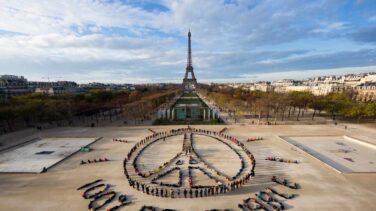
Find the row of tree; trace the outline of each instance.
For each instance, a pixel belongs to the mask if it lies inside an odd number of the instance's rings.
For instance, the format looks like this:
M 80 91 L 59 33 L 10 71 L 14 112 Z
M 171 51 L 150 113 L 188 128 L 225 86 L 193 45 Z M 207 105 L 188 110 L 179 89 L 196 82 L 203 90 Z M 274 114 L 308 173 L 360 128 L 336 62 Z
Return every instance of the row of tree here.
M 158 108 L 162 105 L 166 105 L 167 104 L 175 97 L 179 94 L 180 90 L 173 90 L 163 93 L 156 93 L 152 95 L 150 95 L 138 101 L 136 101 L 125 106 L 125 109 L 123 109 L 124 115 L 134 120 L 134 124 L 137 124 L 138 121 L 142 121 L 146 119 L 151 119 L 152 115 L 157 113 Z
M 244 90 L 240 88 L 223 88 L 221 89 L 217 86 L 213 85 L 211 86 L 205 86 L 199 91 L 211 99 L 215 101 L 217 105 L 235 115 L 235 116 L 241 113 L 250 113 L 257 117 L 260 121 L 264 117 L 268 123 L 270 118 L 274 118 L 274 122 L 278 120 L 284 121 L 286 117 L 290 119 L 293 113 L 295 119 L 299 120 L 307 110 L 311 110 L 311 119 L 314 120 L 315 116 L 318 114 L 324 113 L 331 116 L 334 121 L 337 116 L 349 119 L 357 119 L 358 121 L 363 118 L 376 119 L 376 102 L 369 102 L 367 103 L 355 101 L 355 93 L 351 92 L 334 93 L 324 96 L 316 96 L 309 92 L 298 92 L 298 91 L 283 93 Z
M 141 118 L 150 112 L 156 109 L 157 107 L 173 98 L 178 91 L 177 89 L 172 89 L 166 90 L 158 88 L 144 88 L 133 91 L 116 91 L 94 90 L 87 93 L 71 94 L 63 94 L 51 96 L 36 93 L 15 97 L 8 101 L 0 104 L 0 124 L 1 132 L 6 132 L 16 130 L 20 128 L 35 126 L 44 123 L 54 123 L 61 124 L 64 122 L 72 126 L 77 120 L 85 123 L 89 118 L 94 119 L 98 122 L 101 119 L 108 117 L 110 121 L 114 118 L 124 117 L 126 114 L 132 118 Z

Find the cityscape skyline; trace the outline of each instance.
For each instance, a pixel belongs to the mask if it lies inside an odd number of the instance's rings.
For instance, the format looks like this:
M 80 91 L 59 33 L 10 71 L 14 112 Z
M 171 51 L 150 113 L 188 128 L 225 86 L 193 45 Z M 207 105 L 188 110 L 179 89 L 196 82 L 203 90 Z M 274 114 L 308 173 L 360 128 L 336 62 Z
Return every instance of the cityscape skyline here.
M 0 1 L 4 6 L 0 8 L 0 75 L 21 75 L 33 81 L 62 80 L 75 81 L 79 83 L 97 82 L 116 83 L 159 83 L 168 82 L 179 83 L 183 77 L 186 58 L 186 33 L 190 27 L 192 33 L 193 63 L 199 82 L 242 82 L 271 81 L 281 79 L 295 79 L 299 80 L 322 75 L 341 75 L 351 73 L 372 72 L 376 71 L 376 15 L 376 3 L 372 1 L 289 1 L 281 3 L 270 1 L 208 1 L 204 3 L 197 1 L 130 1 L 45 2 L 29 1 Z
M 223 82 L 219 81 L 200 81 L 201 84 L 249 84 L 269 82 L 271 83 L 280 81 L 289 80 L 299 82 L 310 81 L 314 79 L 321 78 L 325 78 L 334 77 L 338 78 L 340 77 L 353 76 L 372 75 L 372 79 L 369 83 L 375 83 L 375 79 L 376 71 L 363 71 L 359 72 L 354 72 L 335 74 L 326 74 L 309 76 L 298 78 L 278 78 L 274 80 L 257 80 L 256 76 L 253 81 L 250 79 L 246 81 L 227 81 Z M 81 82 L 75 80 L 68 80 L 64 78 L 60 77 L 56 78 L 43 78 L 40 80 L 33 80 L 24 76 L 20 75 L 4 74 L 5 75 L 0 75 L 0 79 L 4 77 L 6 78 L 8 77 L 12 78 L 25 79 L 30 82 L 39 82 L 49 84 L 47 83 L 68 82 L 74 82 L 78 84 L 88 84 L 92 83 L 111 84 L 132 84 L 136 85 L 149 84 L 175 84 L 177 85 L 182 83 L 180 79 L 163 82 L 147 82 L 143 83 L 121 82 L 95 81 Z M 364 82 L 359 82 L 362 83 Z

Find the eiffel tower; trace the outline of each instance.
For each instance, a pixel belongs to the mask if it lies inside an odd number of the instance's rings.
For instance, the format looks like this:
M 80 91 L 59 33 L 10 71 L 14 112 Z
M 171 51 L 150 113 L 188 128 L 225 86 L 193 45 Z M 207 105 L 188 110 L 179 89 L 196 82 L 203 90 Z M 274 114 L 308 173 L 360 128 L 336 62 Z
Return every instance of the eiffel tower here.
M 192 60 L 191 41 L 191 33 L 189 29 L 188 36 L 188 53 L 186 70 L 184 79 L 183 80 L 183 87 L 184 91 L 195 91 L 197 84 L 197 82 L 193 71 Z M 191 74 L 191 78 L 188 77 L 189 73 Z

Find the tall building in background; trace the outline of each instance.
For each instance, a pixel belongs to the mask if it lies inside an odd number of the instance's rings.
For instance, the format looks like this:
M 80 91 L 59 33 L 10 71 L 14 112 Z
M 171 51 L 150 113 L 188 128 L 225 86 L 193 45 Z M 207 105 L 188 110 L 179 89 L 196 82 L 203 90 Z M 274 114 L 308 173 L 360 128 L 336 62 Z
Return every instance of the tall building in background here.
M 189 29 L 188 36 L 188 49 L 187 64 L 186 69 L 185 76 L 183 80 L 183 87 L 184 91 L 189 92 L 195 91 L 197 85 L 197 81 L 194 74 L 192 63 L 192 59 L 191 42 L 191 33 Z M 190 75 L 192 77 L 189 77 L 189 73 Z
M 28 87 L 28 83 L 27 79 L 22 76 L 8 75 L 1 75 L 0 78 L 0 101 L 6 101 L 10 99 L 11 97 L 21 95 L 27 94 L 32 92 L 32 90 Z

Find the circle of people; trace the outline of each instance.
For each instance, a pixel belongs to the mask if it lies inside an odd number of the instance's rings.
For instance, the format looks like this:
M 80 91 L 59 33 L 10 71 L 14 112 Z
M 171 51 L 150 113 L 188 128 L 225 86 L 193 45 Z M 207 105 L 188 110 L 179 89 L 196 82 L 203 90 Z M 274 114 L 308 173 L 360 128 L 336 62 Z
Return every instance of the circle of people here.
M 131 149 L 124 160 L 123 165 L 124 169 L 124 173 L 128 181 L 130 186 L 149 195 L 160 197 L 164 197 L 177 198 L 181 197 L 188 198 L 209 196 L 228 192 L 241 187 L 242 185 L 247 183 L 255 174 L 254 170 L 256 165 L 255 159 L 252 153 L 246 148 L 244 144 L 234 137 L 220 132 L 192 128 L 188 126 L 187 128 L 173 129 L 168 132 L 157 132 L 143 139 L 135 144 Z M 229 181 L 226 185 L 218 181 L 217 181 L 213 175 L 200 167 L 189 167 L 189 173 L 188 177 L 189 183 L 189 188 L 180 188 L 182 184 L 182 174 L 179 167 L 173 168 L 166 172 L 160 173 L 163 169 L 173 163 L 176 158 L 182 154 L 182 152 L 179 153 L 174 157 L 160 166 L 155 170 L 142 173 L 141 172 L 137 163 L 137 159 L 146 148 L 158 140 L 164 140 L 168 137 L 185 134 L 188 132 L 214 137 L 234 150 L 241 159 L 241 167 L 238 173 L 233 177 L 229 177 L 217 171 L 218 176 L 226 177 Z M 216 185 L 212 186 L 194 186 L 192 183 L 191 169 L 197 169 L 201 171 L 210 178 L 216 180 Z M 231 145 L 220 139 L 221 138 L 230 141 L 243 149 L 243 150 L 251 161 L 251 170 L 242 177 L 238 179 L 245 167 L 245 163 L 239 152 L 234 149 Z M 156 182 L 157 179 L 177 170 L 179 171 L 179 181 L 175 184 L 168 184 L 161 182 Z M 127 167 L 133 156 L 134 156 L 133 162 L 131 164 L 136 174 L 142 178 L 146 178 L 154 174 L 158 174 L 156 178 L 152 179 L 151 184 L 144 183 L 129 174 Z M 204 165 L 208 168 L 214 168 L 205 162 Z M 197 153 L 196 156 L 200 157 Z

